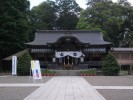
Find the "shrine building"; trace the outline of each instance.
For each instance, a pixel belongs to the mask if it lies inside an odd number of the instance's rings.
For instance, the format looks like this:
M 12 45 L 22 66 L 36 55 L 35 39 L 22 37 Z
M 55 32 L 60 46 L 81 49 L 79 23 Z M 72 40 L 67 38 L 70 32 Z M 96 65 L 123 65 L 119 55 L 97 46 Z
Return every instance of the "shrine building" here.
M 102 33 L 98 31 L 93 31 L 75 30 L 38 30 L 35 35 L 35 39 L 32 42 L 26 43 L 29 50 L 33 59 L 35 60 L 39 60 L 41 64 L 41 66 L 45 66 L 46 65 L 51 69 L 81 69 L 96 68 L 100 69 L 102 65 L 101 66 L 102 62 L 109 51 L 112 45 L 112 43 L 104 41 Z

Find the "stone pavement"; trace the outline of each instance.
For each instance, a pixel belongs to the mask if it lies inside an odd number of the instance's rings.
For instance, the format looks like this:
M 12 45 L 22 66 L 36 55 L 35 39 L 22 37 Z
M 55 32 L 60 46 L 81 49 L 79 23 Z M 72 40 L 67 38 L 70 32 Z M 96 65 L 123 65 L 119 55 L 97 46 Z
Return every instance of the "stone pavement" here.
M 97 92 L 98 91 L 94 89 L 83 77 L 73 76 L 61 76 L 59 77 L 55 77 L 50 80 L 35 91 L 23 100 L 105 100 L 105 98 Z

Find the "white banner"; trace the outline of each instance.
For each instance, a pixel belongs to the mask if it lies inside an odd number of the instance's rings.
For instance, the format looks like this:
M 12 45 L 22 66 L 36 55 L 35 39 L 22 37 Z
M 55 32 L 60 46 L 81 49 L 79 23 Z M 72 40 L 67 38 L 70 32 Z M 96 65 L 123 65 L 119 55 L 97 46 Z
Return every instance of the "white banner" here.
M 55 52 L 55 57 L 57 58 L 61 58 L 66 56 L 70 56 L 75 58 L 79 58 L 85 55 L 81 52 L 79 51 L 64 51 L 62 52 Z
M 16 56 L 12 56 L 12 75 L 17 75 L 17 57 Z
M 39 60 L 32 60 L 31 62 L 31 66 L 33 78 L 34 80 L 37 79 L 42 79 L 42 77 L 41 73 Z

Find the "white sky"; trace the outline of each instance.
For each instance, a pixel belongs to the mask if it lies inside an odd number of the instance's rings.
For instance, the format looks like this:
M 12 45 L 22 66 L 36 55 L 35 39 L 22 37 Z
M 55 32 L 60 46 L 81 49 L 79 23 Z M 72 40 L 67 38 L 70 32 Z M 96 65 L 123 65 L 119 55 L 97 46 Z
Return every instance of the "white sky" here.
M 32 6 L 37 6 L 38 5 L 42 2 L 46 0 L 29 0 L 30 2 L 30 8 L 34 7 Z M 76 0 L 76 1 L 79 5 L 80 6 L 83 8 L 86 8 L 86 4 L 85 6 L 87 0 Z M 128 0 L 132 5 L 133 5 L 133 0 Z M 117 0 L 113 0 L 111 1 L 117 2 Z

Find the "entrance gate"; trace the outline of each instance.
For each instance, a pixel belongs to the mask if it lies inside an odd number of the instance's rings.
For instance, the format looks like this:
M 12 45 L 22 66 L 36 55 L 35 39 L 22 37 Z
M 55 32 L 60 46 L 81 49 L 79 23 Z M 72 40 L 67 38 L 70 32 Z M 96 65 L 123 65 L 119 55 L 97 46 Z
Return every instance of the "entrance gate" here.
M 71 70 L 69 69 L 73 69 L 74 60 L 73 62 L 73 60 L 74 58 L 70 56 L 66 56 L 65 58 L 64 56 L 64 69 Z

